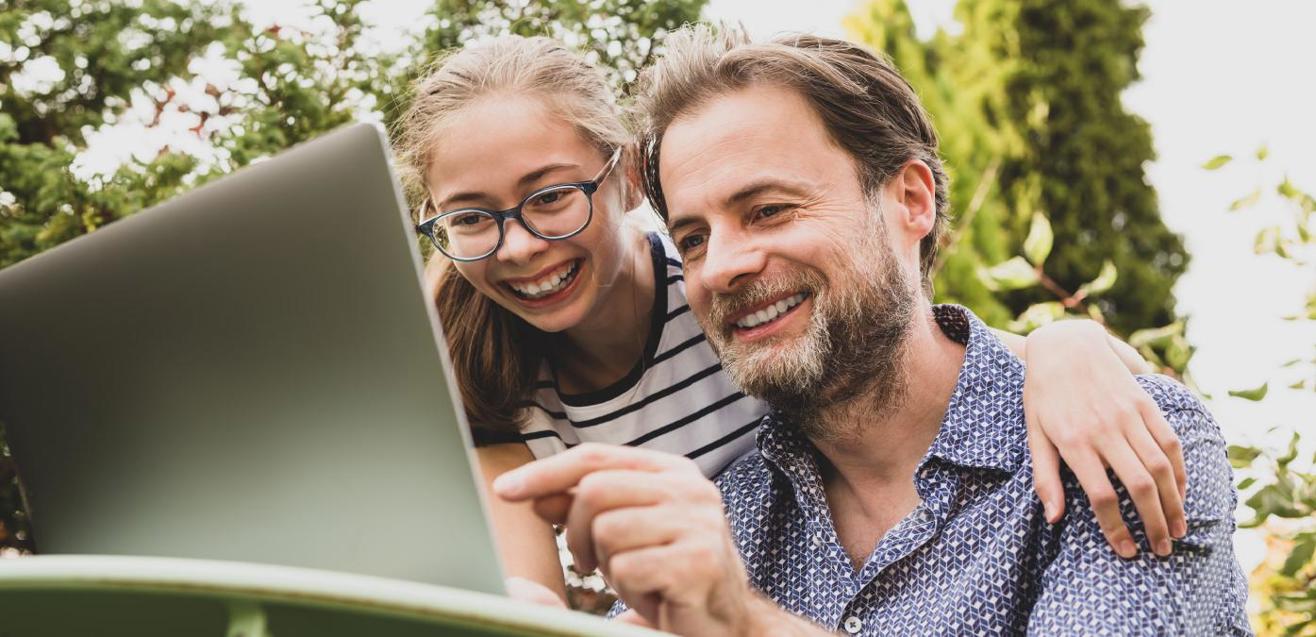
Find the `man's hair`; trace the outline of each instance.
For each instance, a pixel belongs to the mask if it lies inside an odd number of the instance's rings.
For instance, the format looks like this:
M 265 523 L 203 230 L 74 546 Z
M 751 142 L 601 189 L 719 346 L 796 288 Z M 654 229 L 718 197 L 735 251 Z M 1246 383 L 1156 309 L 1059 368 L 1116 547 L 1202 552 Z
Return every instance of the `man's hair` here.
M 668 215 L 658 172 L 658 161 L 664 132 L 674 120 L 725 93 L 755 85 L 768 85 L 794 89 L 804 96 L 822 120 L 831 139 L 854 159 L 865 194 L 871 197 L 908 161 L 915 158 L 926 164 L 934 175 L 936 219 L 932 229 L 922 241 L 920 260 L 924 289 L 932 295 L 931 271 L 940 240 L 948 224 L 948 178 L 938 155 L 938 139 L 929 117 L 912 87 L 888 60 L 850 42 L 810 35 L 790 35 L 755 44 L 740 28 L 695 25 L 671 33 L 665 41 L 666 55 L 641 75 L 638 96 L 642 137 L 641 168 L 650 202 L 665 220 Z

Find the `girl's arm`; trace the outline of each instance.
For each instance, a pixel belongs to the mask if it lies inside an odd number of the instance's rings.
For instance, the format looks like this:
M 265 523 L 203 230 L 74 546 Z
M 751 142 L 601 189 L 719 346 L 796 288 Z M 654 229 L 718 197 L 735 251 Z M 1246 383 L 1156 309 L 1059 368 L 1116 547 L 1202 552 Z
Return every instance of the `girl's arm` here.
M 1152 369 L 1130 346 L 1110 336 L 1101 325 L 1089 320 L 1068 320 L 1041 327 L 1025 339 L 1011 334 L 1006 343 L 1026 361 L 1024 404 L 1036 489 L 1050 523 L 1058 523 L 1064 512 L 1065 495 L 1060 475 L 1061 459 L 1075 475 L 1088 498 L 1109 544 L 1123 557 L 1132 558 L 1139 551 L 1120 514 L 1118 498 L 1106 471 L 1112 469 L 1134 502 L 1152 550 L 1159 555 L 1169 555 L 1172 539 L 1186 534 L 1183 502 L 1186 477 L 1180 442 L 1156 404 L 1133 377 Z
M 494 538 L 506 572 L 509 594 L 514 598 L 541 604 L 565 606 L 566 594 L 564 577 L 553 528 L 534 513 L 529 503 L 510 503 L 495 495 L 490 486 L 495 478 L 505 472 L 528 463 L 534 459 L 528 447 L 523 443 L 505 443 L 477 447 L 476 452 L 482 476 L 485 500 L 492 519 Z

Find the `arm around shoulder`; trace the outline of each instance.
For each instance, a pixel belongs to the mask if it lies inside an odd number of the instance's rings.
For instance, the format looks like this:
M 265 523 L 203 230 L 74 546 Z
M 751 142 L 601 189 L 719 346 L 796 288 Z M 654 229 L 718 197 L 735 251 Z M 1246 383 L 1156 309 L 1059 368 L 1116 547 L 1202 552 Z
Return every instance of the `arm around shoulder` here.
M 1029 625 L 1029 634 L 1064 635 L 1109 632 L 1113 634 L 1251 634 L 1245 614 L 1246 582 L 1233 551 L 1233 512 L 1237 499 L 1220 429 L 1201 403 L 1187 389 L 1165 377 L 1139 377 L 1139 381 L 1153 397 L 1182 442 L 1189 481 L 1184 505 L 1188 531 L 1168 558 L 1151 553 L 1144 530 L 1136 522 L 1131 526 L 1140 550 L 1133 559 L 1123 559 L 1108 550 L 1099 525 L 1085 496 L 1071 477 L 1065 482 L 1069 513 L 1056 530 L 1059 545 L 1056 557 L 1043 571 Z M 1136 520 L 1129 488 L 1115 482 L 1120 509 L 1126 521 Z

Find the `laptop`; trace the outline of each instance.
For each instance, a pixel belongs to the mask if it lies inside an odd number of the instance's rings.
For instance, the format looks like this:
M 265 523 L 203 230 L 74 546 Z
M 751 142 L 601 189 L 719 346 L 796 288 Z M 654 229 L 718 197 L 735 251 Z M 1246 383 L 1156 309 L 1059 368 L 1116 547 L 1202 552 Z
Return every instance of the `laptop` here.
M 114 554 L 247 561 L 373 575 L 503 594 L 503 576 L 488 527 L 464 418 L 434 309 L 422 291 L 422 263 L 412 226 L 389 162 L 387 141 L 373 124 L 347 127 L 0 271 L 0 417 L 22 478 L 36 550 L 44 554 Z

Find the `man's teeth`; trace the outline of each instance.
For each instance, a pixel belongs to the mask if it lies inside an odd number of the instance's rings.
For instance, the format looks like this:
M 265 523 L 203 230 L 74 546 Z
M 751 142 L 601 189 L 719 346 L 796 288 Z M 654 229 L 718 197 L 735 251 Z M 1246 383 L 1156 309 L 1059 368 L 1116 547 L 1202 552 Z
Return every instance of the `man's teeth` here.
M 748 315 L 735 322 L 735 326 L 745 329 L 749 329 L 773 321 L 779 316 L 800 303 L 806 298 L 803 292 L 779 301 L 763 309 Z
M 577 261 L 572 261 L 538 281 L 527 284 L 507 284 L 520 296 L 528 298 L 538 298 L 561 290 L 569 282 L 577 267 Z

